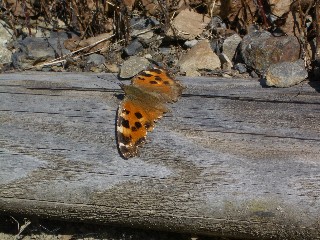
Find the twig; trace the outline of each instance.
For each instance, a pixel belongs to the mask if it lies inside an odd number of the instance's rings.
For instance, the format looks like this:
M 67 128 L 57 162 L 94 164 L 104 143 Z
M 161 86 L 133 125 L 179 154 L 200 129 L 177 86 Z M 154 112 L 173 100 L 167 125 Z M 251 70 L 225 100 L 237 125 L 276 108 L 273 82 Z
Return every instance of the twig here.
M 214 8 L 216 3 L 216 0 L 215 0 L 211 3 L 210 12 L 210 17 L 212 17 Z
M 20 226 L 19 222 L 14 218 L 14 217 L 10 216 L 17 224 L 17 228 L 19 232 Z
M 259 0 L 257 1 L 258 5 L 259 11 L 263 19 L 263 24 L 265 28 L 268 28 L 269 26 L 266 16 L 263 5 L 261 1 L 262 0 Z
M 65 62 L 67 57 L 74 55 L 74 54 L 91 47 L 95 46 L 100 43 L 104 41 L 108 40 L 115 36 L 114 34 L 109 37 L 102 39 L 96 42 L 89 45 L 76 50 L 62 57 L 57 58 L 50 61 L 46 63 L 44 63 L 40 65 L 34 66 L 36 67 L 40 67 L 44 66 L 53 65 L 57 63 Z
M 60 63 L 64 63 L 66 62 L 66 58 L 75 54 L 85 49 L 93 47 L 102 42 L 110 39 L 116 35 L 114 34 L 109 37 L 102 39 L 96 42 L 84 47 L 74 51 L 62 57 L 57 58 L 45 63 L 35 66 L 29 69 L 36 68 L 46 66 L 54 65 Z M 104 47 L 96 50 L 95 51 L 86 53 L 80 56 L 75 56 L 74 59 L 77 59 L 82 56 L 86 56 L 103 50 L 106 48 Z M 152 31 L 158 27 L 153 27 L 153 28 L 142 31 L 134 35 L 134 37 L 136 37 L 145 33 Z M 116 42 L 118 43 L 122 42 L 125 40 L 123 39 L 118 41 Z
M 25 220 L 24 224 L 20 227 L 19 223 L 16 219 L 11 216 L 11 217 L 18 225 L 18 229 L 19 231 L 17 235 L 15 235 L 15 239 L 17 240 L 20 239 L 21 236 L 20 236 L 23 231 L 31 224 L 31 221 L 27 219 L 23 219 Z

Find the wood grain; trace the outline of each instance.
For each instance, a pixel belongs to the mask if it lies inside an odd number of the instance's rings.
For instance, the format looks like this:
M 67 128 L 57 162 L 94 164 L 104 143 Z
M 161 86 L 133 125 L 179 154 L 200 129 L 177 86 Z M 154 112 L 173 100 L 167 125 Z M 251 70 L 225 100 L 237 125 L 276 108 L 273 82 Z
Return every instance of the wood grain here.
M 320 102 L 319 85 L 306 83 L 287 89 L 268 88 L 256 80 L 209 78 L 180 78 L 181 82 L 187 87 L 181 99 L 171 106 L 172 111 L 166 114 L 147 137 L 148 142 L 141 150 L 140 157 L 124 160 L 118 154 L 115 139 L 115 115 L 122 93 L 113 76 L 106 74 L 25 72 L 0 75 L 0 213 L 33 215 L 58 219 L 109 223 L 154 229 L 208 234 L 230 237 L 250 237 L 260 239 L 320 239 Z

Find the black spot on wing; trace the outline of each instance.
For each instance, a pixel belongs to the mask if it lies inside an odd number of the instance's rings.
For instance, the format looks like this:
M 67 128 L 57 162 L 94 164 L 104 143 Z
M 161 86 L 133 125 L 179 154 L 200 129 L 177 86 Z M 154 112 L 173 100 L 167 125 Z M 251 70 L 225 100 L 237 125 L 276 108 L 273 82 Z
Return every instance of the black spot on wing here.
M 122 126 L 126 128 L 130 128 L 129 121 L 124 119 L 120 117 L 120 122 Z
M 142 127 L 142 124 L 139 122 L 135 122 L 135 127 L 138 129 Z
M 137 78 L 140 80 L 144 81 L 145 79 L 145 78 L 138 76 Z
M 162 78 L 159 76 L 155 76 L 155 78 L 154 76 L 155 80 L 160 81 L 162 81 Z
M 158 84 L 158 82 L 156 81 L 152 81 L 154 80 L 148 82 L 151 84 Z
M 140 112 L 136 112 L 135 115 L 138 119 L 141 119 L 143 117 L 141 113 Z

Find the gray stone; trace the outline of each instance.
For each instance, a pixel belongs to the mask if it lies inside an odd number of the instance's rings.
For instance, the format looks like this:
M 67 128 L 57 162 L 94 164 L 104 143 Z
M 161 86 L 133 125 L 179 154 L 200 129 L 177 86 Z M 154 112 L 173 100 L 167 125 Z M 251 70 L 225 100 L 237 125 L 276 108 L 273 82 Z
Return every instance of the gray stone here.
M 259 78 L 259 76 L 256 72 L 252 70 L 253 71 L 250 71 L 249 75 L 253 78 Z
M 216 39 L 212 39 L 210 42 L 210 45 L 214 52 L 218 54 L 222 52 L 223 40 L 222 38 L 214 38 Z
M 194 46 L 198 43 L 198 40 L 194 39 L 193 40 L 189 40 L 184 42 L 184 46 L 188 48 L 192 48 Z
M 152 38 L 154 35 L 154 31 L 153 33 L 152 27 L 156 27 L 155 26 L 160 24 L 156 19 L 152 17 L 148 18 L 143 18 L 137 17 L 131 19 L 130 23 L 132 31 L 131 32 L 131 36 L 136 37 L 138 37 L 141 42 L 144 43 L 148 44 L 149 42 L 148 40 Z
M 120 75 L 119 73 L 120 78 L 131 78 L 140 72 L 148 67 L 150 63 L 146 58 L 142 57 L 132 56 L 122 64 L 120 71 Z
M 136 39 L 132 41 L 127 47 L 123 49 L 125 55 L 128 56 L 132 56 L 143 50 L 143 45 L 138 41 L 140 40 Z
M 151 28 L 160 24 L 158 20 L 153 17 L 147 18 L 133 17 L 135 18 L 131 18 L 130 23 L 131 29 L 138 30 L 142 30 L 146 29 Z
M 167 47 L 160 47 L 159 49 L 160 53 L 164 55 L 168 55 L 171 54 L 171 48 Z
M 14 44 L 16 50 L 12 57 L 12 62 L 14 67 L 17 68 L 27 69 L 42 63 L 56 58 L 60 56 L 68 54 L 70 51 L 64 47 L 63 43 L 68 37 L 67 33 L 59 33 L 59 36 L 47 38 L 26 37 L 22 40 L 17 40 Z
M 137 36 L 138 40 L 144 44 L 147 44 L 154 35 L 153 31 L 151 30 L 146 31 L 144 32 L 139 30 L 135 30 L 132 32 L 132 36 Z
M 243 59 L 245 64 L 250 68 L 255 70 L 258 74 L 263 75 L 269 66 L 272 64 L 283 62 L 289 62 L 298 60 L 300 56 L 300 44 L 296 37 L 291 36 L 273 37 L 270 32 L 262 31 L 255 31 L 246 35 L 243 39 L 240 45 L 241 55 Z
M 95 54 L 90 54 L 87 58 L 87 63 L 89 64 L 100 65 L 104 63 L 105 63 L 105 57 L 103 55 L 94 53 Z
M 299 61 L 291 62 L 284 62 L 270 65 L 266 73 L 266 83 L 268 86 L 281 87 L 289 87 L 297 84 L 304 80 L 308 77 L 308 73 L 304 66 L 304 61 L 302 60 L 297 60 Z
M 240 74 L 246 73 L 247 71 L 246 65 L 242 63 L 238 63 L 234 65 L 234 69 L 238 71 Z
M 4 21 L 0 20 L 0 46 L 5 46 L 10 40 L 11 42 L 14 36 L 14 33 L 12 29 L 9 28 L 9 27 Z
M 223 43 L 223 53 L 228 56 L 228 57 L 231 61 L 233 60 L 237 49 L 239 45 L 242 40 L 242 38 L 237 34 L 233 34 L 225 39 Z
M 5 47 L 0 45 L 0 64 L 4 64 L 9 63 L 12 61 L 12 52 Z
M 211 22 L 210 20 L 209 26 L 212 32 L 217 35 L 217 34 L 224 33 L 224 32 L 226 29 L 226 25 L 220 16 L 214 16 L 213 18 L 212 16 Z
M 146 19 L 138 17 L 134 17 L 130 19 L 130 25 L 131 29 L 136 30 L 142 30 L 146 28 L 147 24 Z
M 12 52 L 7 49 L 7 42 L 8 44 L 11 40 L 12 41 L 14 34 L 13 35 L 13 30 L 9 28 L 9 27 L 4 21 L 0 21 L 0 64 L 10 63 L 11 61 Z
M 223 70 L 232 70 L 230 69 L 234 66 L 233 65 L 231 61 L 227 55 L 223 53 L 217 54 L 218 58 L 219 57 L 222 67 Z

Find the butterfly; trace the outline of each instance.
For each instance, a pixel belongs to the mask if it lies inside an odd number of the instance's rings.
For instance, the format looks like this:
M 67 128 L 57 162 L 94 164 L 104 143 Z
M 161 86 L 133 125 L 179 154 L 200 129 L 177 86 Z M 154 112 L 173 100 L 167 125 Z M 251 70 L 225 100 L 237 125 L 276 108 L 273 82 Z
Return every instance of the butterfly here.
M 145 143 L 147 132 L 153 130 L 157 119 L 161 118 L 168 110 L 166 103 L 176 102 L 181 95 L 184 88 L 179 81 L 175 80 L 169 76 L 168 72 L 164 68 L 158 67 L 152 67 L 154 68 L 142 71 L 131 80 L 131 85 L 126 85 L 122 84 L 119 86 L 123 89 L 125 96 L 118 108 L 117 115 L 117 144 L 119 152 L 123 158 L 127 159 L 138 155 L 138 148 Z

